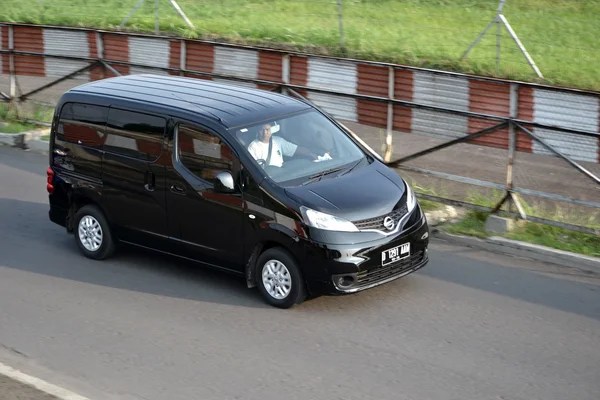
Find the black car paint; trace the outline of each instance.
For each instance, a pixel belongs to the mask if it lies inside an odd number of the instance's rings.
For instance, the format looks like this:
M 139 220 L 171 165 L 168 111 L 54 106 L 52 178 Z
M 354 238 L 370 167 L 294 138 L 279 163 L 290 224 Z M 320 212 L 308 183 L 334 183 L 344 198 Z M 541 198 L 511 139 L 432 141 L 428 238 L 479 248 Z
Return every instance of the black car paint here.
M 276 245 L 283 246 L 295 256 L 301 267 L 310 292 L 336 294 L 345 293 L 333 285 L 332 276 L 339 274 L 355 274 L 376 267 L 381 251 L 407 241 L 412 243 L 413 248 L 423 250 L 425 256 L 420 264 L 407 269 L 406 274 L 427 264 L 427 222 L 418 204 L 402 230 L 392 236 L 374 232 L 335 232 L 312 228 L 303 222 L 300 207 L 304 206 L 353 221 L 379 216 L 387 213 L 406 200 L 404 182 L 397 174 L 368 152 L 360 143 L 351 138 L 368 157 L 349 173 L 342 170 L 305 185 L 286 186 L 275 184 L 231 135 L 232 126 L 227 126 L 222 118 L 211 118 L 198 110 L 181 108 L 118 96 L 111 90 L 85 93 L 72 90 L 63 95 L 56 109 L 51 135 L 50 164 L 55 173 L 53 193 L 49 197 L 51 221 L 71 229 L 73 204 L 93 203 L 100 207 L 115 230 L 117 237 L 124 242 L 191 259 L 210 266 L 246 276 L 249 288 L 255 285 L 253 263 L 263 249 Z M 89 103 L 147 112 L 165 117 L 168 121 L 161 154 L 156 160 L 145 162 L 111 154 L 105 150 L 55 139 L 57 122 L 62 105 L 70 101 Z M 238 162 L 233 174 L 239 187 L 237 193 L 220 193 L 192 174 L 178 161 L 174 151 L 175 127 L 179 121 L 208 128 L 229 145 Z M 259 113 L 250 117 L 264 120 L 311 107 L 299 101 L 298 107 L 273 107 L 271 114 Z M 146 176 L 149 170 L 154 176 L 152 191 L 148 190 Z M 240 125 L 248 122 L 239 117 L 231 122 Z M 328 118 L 341 129 L 335 120 Z

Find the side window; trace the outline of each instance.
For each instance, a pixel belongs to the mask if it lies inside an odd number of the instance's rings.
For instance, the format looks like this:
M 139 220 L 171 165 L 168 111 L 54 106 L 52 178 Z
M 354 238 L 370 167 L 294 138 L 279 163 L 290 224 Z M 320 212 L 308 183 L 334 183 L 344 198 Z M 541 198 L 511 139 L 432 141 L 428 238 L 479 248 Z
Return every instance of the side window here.
M 205 130 L 180 123 L 177 130 L 177 148 L 179 160 L 188 170 L 201 179 L 214 184 L 214 177 L 217 172 L 224 171 L 228 171 L 232 172 L 234 155 L 228 146 L 217 136 Z
M 94 105 L 75 103 L 67 103 L 62 107 L 57 129 L 57 139 L 60 140 L 80 144 L 91 147 L 101 148 L 105 138 L 105 126 L 108 114 L 108 107 Z
M 155 161 L 161 153 L 164 134 L 166 126 L 166 119 L 157 116 L 111 108 L 108 116 L 107 129 L 107 135 L 104 145 L 104 150 L 118 154 L 147 161 Z

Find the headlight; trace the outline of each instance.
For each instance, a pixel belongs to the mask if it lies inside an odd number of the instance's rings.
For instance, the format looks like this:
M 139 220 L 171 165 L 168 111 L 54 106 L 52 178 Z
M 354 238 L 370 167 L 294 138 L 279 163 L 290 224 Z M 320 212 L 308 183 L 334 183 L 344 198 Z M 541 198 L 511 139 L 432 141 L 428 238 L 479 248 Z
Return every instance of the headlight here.
M 410 212 L 415 208 L 416 204 L 416 198 L 414 193 L 406 181 L 404 181 L 407 193 L 407 206 L 408 212 Z
M 334 231 L 357 232 L 360 230 L 351 222 L 341 218 L 304 207 L 301 207 L 301 211 L 305 220 L 306 224 L 315 228 Z

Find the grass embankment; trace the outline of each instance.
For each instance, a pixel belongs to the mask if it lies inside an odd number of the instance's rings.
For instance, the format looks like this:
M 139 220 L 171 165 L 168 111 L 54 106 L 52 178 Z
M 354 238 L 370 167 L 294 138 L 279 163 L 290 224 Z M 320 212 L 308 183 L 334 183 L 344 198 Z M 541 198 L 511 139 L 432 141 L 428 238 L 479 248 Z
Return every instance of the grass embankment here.
M 34 104 L 30 106 L 28 110 L 23 110 L 20 115 L 20 120 L 15 111 L 10 109 L 9 105 L 5 103 L 0 103 L 0 133 L 19 133 L 41 128 L 43 126 L 28 122 L 23 122 L 23 119 L 48 123 L 52 121 L 53 109 L 51 108 L 40 106 Z M 48 140 L 47 136 L 42 136 L 42 140 Z
M 36 126 L 31 124 L 21 123 L 16 123 L 8 122 L 10 123 L 0 124 L 0 133 L 19 133 L 28 131 L 36 128 Z
M 596 257 L 600 257 L 600 237 L 596 235 L 586 234 L 563 228 L 525 221 L 521 221 L 513 231 L 500 236 L 510 239 L 516 240 Z M 534 215 L 541 218 L 599 229 L 600 211 L 584 215 L 575 215 L 558 206 L 552 210 L 546 210 L 539 206 L 528 204 L 521 198 L 521 203 L 527 215 Z M 488 212 L 470 211 L 458 222 L 444 224 L 440 228 L 448 233 L 483 238 L 491 236 L 485 231 L 485 222 L 489 214 Z M 466 201 L 478 205 L 486 207 L 493 207 L 502 197 L 499 191 L 489 198 L 478 195 L 469 195 Z M 428 208 L 437 209 L 444 207 L 441 203 L 429 202 Z M 415 192 L 435 195 L 432 191 L 417 187 Z
M 159 11 L 160 31 L 189 37 L 222 38 L 242 43 L 283 44 L 310 51 L 492 76 L 496 75 L 496 27 L 492 28 L 464 62 L 458 62 L 459 57 L 493 18 L 498 0 L 343 0 L 344 50 L 340 45 L 337 2 L 333 1 L 313 0 L 220 0 L 212 1 L 178 0 L 180 6 L 197 28 L 191 31 L 167 1 L 160 1 Z M 549 83 L 588 89 L 600 90 L 600 70 L 597 66 L 600 47 L 597 34 L 599 30 L 600 0 L 524 0 L 517 2 L 508 2 L 503 13 Z M 0 20 L 6 21 L 116 29 L 137 1 L 108 0 L 100 1 L 76 0 L 4 0 L 0 15 Z M 498 76 L 526 80 L 536 80 L 535 74 L 503 27 L 501 43 L 501 64 Z M 126 29 L 145 32 L 154 31 L 154 1 L 146 1 L 129 20 Z
M 600 257 L 600 237 L 582 233 L 557 227 L 528 222 L 519 226 L 512 232 L 502 235 L 503 237 L 507 238 L 540 245 L 590 256 Z M 459 222 L 442 227 L 449 233 L 484 238 L 489 236 L 485 231 L 484 227 L 488 214 L 483 212 L 471 211 Z

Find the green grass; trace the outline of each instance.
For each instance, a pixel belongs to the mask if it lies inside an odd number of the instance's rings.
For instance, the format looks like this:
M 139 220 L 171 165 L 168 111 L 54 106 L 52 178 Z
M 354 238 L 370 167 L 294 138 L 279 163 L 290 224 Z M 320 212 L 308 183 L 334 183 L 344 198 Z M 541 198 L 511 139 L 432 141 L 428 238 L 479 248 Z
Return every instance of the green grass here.
M 523 227 L 518 229 L 514 232 L 506 234 L 505 237 L 511 239 L 518 240 L 582 254 L 596 257 L 600 257 L 600 237 L 577 232 L 551 226 L 532 223 L 526 223 Z
M 449 224 L 443 227 L 444 230 L 449 233 L 484 238 L 488 236 L 485 231 L 484 226 L 488 214 L 477 211 L 469 211 L 465 217 L 458 222 Z
M 520 225 L 512 232 L 506 233 L 503 237 L 511 239 L 540 245 L 556 249 L 568 251 L 590 256 L 600 257 L 600 237 L 595 235 L 586 234 L 558 227 L 529 222 L 525 222 Z M 484 226 L 488 213 L 474 211 L 470 211 L 461 221 L 444 226 L 443 228 L 447 233 L 485 238 L 489 236 L 485 231 Z
M 600 257 L 600 236 L 582 233 L 563 228 L 525 221 L 520 221 L 515 230 L 503 236 L 507 238 L 591 256 Z M 593 229 L 600 229 L 600 210 L 584 212 L 580 209 L 574 209 L 559 204 L 549 207 L 534 200 L 528 202 L 521 198 L 521 203 L 527 215 L 565 223 L 589 227 Z M 484 228 L 489 212 L 470 211 L 458 222 L 442 224 L 441 229 L 452 234 L 471 236 L 481 238 L 489 237 Z M 493 190 L 486 196 L 479 192 L 473 190 L 465 194 L 463 201 L 490 208 L 494 207 L 503 196 L 504 192 L 497 190 Z M 411 178 L 410 183 L 416 192 L 441 197 L 448 197 L 442 191 L 421 186 Z M 443 207 L 442 203 L 428 202 L 437 209 Z M 418 200 L 423 205 L 424 200 Z
M 7 125 L 0 125 L 0 133 L 18 133 L 28 131 L 36 128 L 36 126 L 31 124 L 23 123 L 12 123 L 12 122 Z
M 464 62 L 459 62 L 459 57 L 495 15 L 498 0 L 343 0 L 344 49 L 340 45 L 337 5 L 335 1 L 317 0 L 177 0 L 180 6 L 195 25 L 195 31 L 188 28 L 167 0 L 161 0 L 159 10 L 160 31 L 187 37 L 224 38 L 230 41 L 260 44 L 280 44 L 315 52 L 487 75 L 496 75 L 496 27 L 492 28 Z M 600 0 L 523 0 L 507 2 L 504 14 L 549 83 L 582 88 L 600 90 L 600 70 L 597 66 L 600 48 L 599 31 Z M 0 13 L 0 20 L 7 21 L 116 29 L 137 1 L 133 0 L 4 0 Z M 501 41 L 502 49 L 499 76 L 533 81 L 536 77 L 504 28 Z M 154 29 L 154 1 L 147 1 L 130 19 L 126 29 L 151 33 Z

